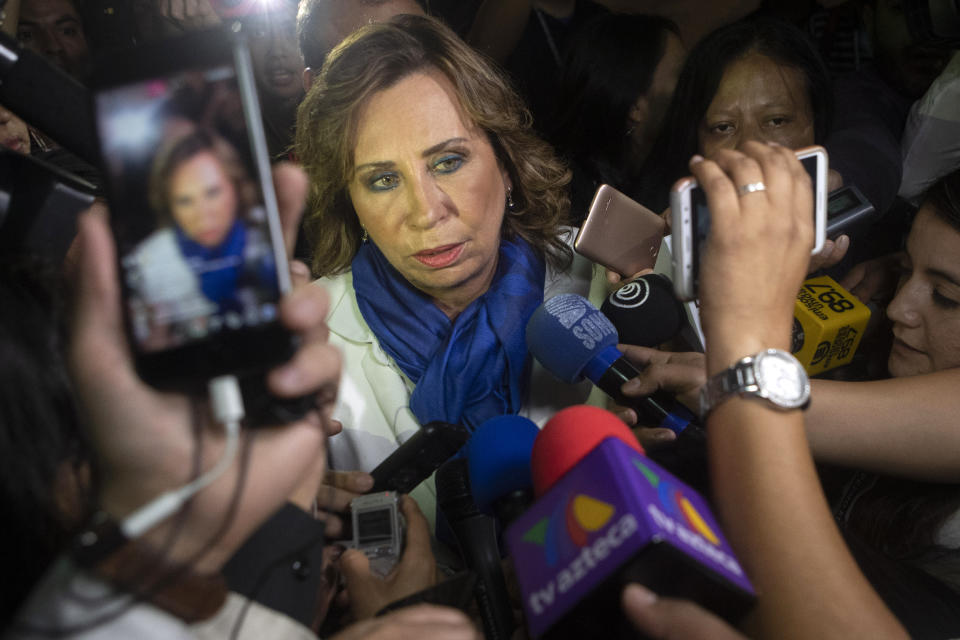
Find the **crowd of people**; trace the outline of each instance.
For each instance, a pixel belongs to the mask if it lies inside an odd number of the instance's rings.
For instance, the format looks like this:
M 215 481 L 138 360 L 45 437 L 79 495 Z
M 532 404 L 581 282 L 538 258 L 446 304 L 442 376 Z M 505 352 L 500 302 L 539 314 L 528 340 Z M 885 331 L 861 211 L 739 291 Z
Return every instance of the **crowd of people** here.
M 574 251 L 574 239 L 597 187 L 607 183 L 669 219 L 668 196 L 674 181 L 692 174 L 703 188 L 713 219 L 698 275 L 704 352 L 677 351 L 675 344 L 618 346 L 640 372 L 621 387 L 622 399 L 668 392 L 702 417 L 710 503 L 757 596 L 742 620 L 636 583 L 618 589 L 618 609 L 638 638 L 960 638 L 960 433 L 955 422 L 960 363 L 960 36 L 915 18 L 927 3 L 862 0 L 819 2 L 588 0 L 136 0 L 7 0 L 0 13 L 0 35 L 83 85 L 126 50 L 187 33 L 241 33 L 249 47 L 292 286 L 277 305 L 276 316 L 297 339 L 291 360 L 265 373 L 265 385 L 276 398 L 314 397 L 309 410 L 271 427 L 232 431 L 218 404 L 186 392 L 155 389 L 140 378 L 131 350 L 162 351 L 191 340 L 198 320 L 276 298 L 274 242 L 230 99 L 187 82 L 139 173 L 136 198 L 154 229 L 118 260 L 105 198 L 78 216 L 73 244 L 61 265 L 23 252 L 0 256 L 0 449 L 11 568 L 0 601 L 2 637 L 471 638 L 494 634 L 483 605 L 456 603 L 453 585 L 463 567 L 433 475 L 400 499 L 406 541 L 398 563 L 384 578 L 362 552 L 350 548 L 349 503 L 375 486 L 370 472 L 431 422 L 460 425 L 470 433 L 497 416 L 524 416 L 540 426 L 565 407 L 593 403 L 616 413 L 651 452 L 679 446 L 680 438 L 597 393 L 589 382 L 565 383 L 534 359 L 526 336 L 528 320 L 547 300 L 571 292 L 597 302 L 635 274 L 610 274 Z M 796 295 L 806 277 L 828 274 L 875 312 L 853 363 L 809 381 L 809 403 L 790 407 L 751 388 L 720 397 L 716 381 L 774 351 L 789 360 Z M 855 185 L 876 212 L 869 222 L 829 239 L 815 257 L 810 179 L 792 151 L 815 143 L 829 152 L 829 190 Z M 88 157 L 32 123 L 34 113 L 0 108 L 2 153 L 23 154 L 103 188 L 117 159 Z M 132 535 L 146 504 L 190 484 L 197 490 L 175 513 Z M 520 635 L 525 633 L 515 585 L 508 585 Z M 233 265 L 224 272 L 206 268 L 213 258 Z

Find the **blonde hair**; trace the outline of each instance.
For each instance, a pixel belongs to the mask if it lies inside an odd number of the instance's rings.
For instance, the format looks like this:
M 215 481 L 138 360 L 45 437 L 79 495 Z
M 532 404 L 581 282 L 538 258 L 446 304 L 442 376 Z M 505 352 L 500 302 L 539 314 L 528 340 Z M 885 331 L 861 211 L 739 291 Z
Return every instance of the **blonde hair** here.
M 361 243 L 362 231 L 346 190 L 353 170 L 353 149 L 360 107 L 373 95 L 413 73 L 425 70 L 438 71 L 449 80 L 467 117 L 487 136 L 501 165 L 507 170 L 511 181 L 514 207 L 504 218 L 502 238 L 522 237 L 556 268 L 565 268 L 572 258 L 572 252 L 560 238 L 560 227 L 566 221 L 569 205 L 566 187 L 571 175 L 550 146 L 533 133 L 530 112 L 498 71 L 439 21 L 424 16 L 401 15 L 388 22 L 369 25 L 352 34 L 333 50 L 298 110 L 295 143 L 296 154 L 310 178 L 311 189 L 305 228 L 313 251 L 312 267 L 316 277 L 346 272 Z

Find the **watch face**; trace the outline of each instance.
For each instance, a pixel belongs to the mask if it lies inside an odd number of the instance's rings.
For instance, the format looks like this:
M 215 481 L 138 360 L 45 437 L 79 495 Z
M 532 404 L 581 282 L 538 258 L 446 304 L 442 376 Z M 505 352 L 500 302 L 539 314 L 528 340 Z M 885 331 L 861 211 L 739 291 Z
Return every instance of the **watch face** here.
M 775 403 L 785 407 L 799 407 L 805 403 L 809 394 L 809 380 L 801 365 L 792 357 L 782 352 L 770 350 L 757 357 L 755 365 L 758 386 L 763 390 L 765 396 Z

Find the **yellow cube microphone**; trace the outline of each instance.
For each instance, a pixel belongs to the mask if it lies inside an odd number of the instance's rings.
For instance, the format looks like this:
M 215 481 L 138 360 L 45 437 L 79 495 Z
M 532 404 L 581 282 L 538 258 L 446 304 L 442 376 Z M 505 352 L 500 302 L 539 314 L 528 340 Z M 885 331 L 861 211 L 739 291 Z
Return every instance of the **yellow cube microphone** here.
M 871 313 L 870 309 L 852 294 L 827 275 L 806 280 L 799 291 L 795 305 L 791 352 L 804 366 L 808 374 L 812 376 L 850 363 L 854 355 L 869 321 Z

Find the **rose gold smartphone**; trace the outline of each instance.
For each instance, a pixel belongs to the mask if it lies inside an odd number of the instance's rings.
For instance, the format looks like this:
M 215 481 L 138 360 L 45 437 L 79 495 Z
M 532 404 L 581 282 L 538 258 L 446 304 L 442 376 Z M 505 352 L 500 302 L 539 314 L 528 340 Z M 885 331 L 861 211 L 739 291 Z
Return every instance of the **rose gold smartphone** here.
M 710 214 L 704 193 L 694 177 L 686 177 L 677 181 L 671 190 L 670 197 L 671 209 L 673 280 L 676 294 L 681 300 L 688 301 L 697 298 L 700 257 L 710 228 Z M 826 237 L 827 185 L 828 159 L 826 150 L 820 146 L 810 146 L 794 151 L 810 176 L 814 191 L 814 203 L 815 243 L 812 254 L 817 254 L 822 250 Z
M 595 262 L 610 268 L 626 278 L 641 271 L 653 268 L 658 256 L 666 225 L 662 218 L 650 210 L 609 185 L 603 184 L 598 189 L 591 204 L 587 217 L 578 234 L 574 244 L 577 252 Z

